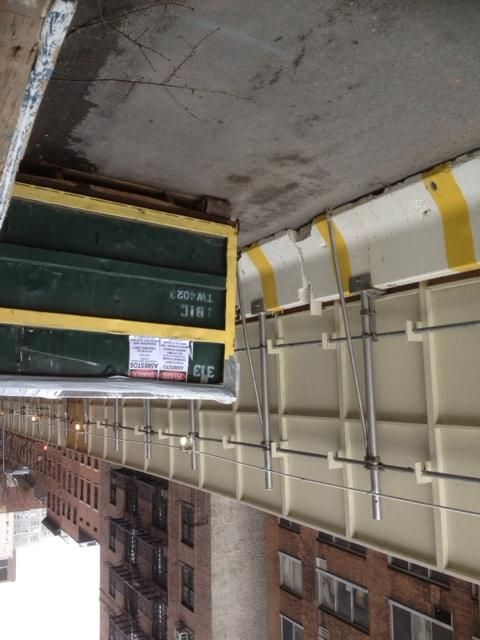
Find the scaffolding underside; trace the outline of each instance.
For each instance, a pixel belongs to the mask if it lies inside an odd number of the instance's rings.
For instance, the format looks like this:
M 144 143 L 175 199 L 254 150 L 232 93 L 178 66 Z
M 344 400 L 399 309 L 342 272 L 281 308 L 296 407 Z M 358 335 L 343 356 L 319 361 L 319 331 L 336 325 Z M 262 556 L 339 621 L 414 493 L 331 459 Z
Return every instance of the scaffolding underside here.
M 83 451 L 116 464 L 151 473 L 212 492 L 228 496 L 268 512 L 345 537 L 396 556 L 412 558 L 436 568 L 477 582 L 480 578 L 480 557 L 476 550 L 480 534 L 480 419 L 480 343 L 478 337 L 480 314 L 480 279 L 470 278 L 385 295 L 376 300 L 376 339 L 373 343 L 374 384 L 380 475 L 381 520 L 372 519 L 370 469 L 364 466 L 365 445 L 338 302 L 326 307 L 319 317 L 305 311 L 267 318 L 268 358 L 268 386 L 272 464 L 272 490 L 266 490 L 266 448 L 242 332 L 237 331 L 237 353 L 241 368 L 239 400 L 231 409 L 212 402 L 199 402 L 193 407 L 185 401 L 122 401 L 92 399 L 86 403 L 20 399 L 3 400 L 5 427 L 37 439 Z M 356 360 L 363 366 L 360 301 L 346 304 Z M 253 367 L 258 382 L 262 379 L 258 321 L 247 323 Z M 363 375 L 359 385 L 364 396 Z

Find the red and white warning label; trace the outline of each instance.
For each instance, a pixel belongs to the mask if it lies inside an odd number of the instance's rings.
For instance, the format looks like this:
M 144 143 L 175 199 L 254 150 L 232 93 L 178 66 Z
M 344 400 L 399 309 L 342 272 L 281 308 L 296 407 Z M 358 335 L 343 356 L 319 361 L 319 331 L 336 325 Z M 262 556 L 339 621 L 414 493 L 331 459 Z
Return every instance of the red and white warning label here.
M 170 339 L 145 336 L 129 336 L 129 377 L 135 377 L 179 381 L 186 381 L 187 377 L 190 354 L 190 341 L 186 340 Z

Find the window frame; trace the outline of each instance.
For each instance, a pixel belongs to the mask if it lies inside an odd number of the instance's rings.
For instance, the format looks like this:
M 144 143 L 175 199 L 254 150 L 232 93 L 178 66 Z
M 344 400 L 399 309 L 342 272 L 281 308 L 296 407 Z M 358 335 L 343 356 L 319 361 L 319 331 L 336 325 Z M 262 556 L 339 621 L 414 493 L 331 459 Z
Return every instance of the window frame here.
M 110 519 L 109 526 L 109 550 L 115 553 L 116 551 L 116 527 L 115 523 L 111 520 Z
M 281 638 L 281 640 L 284 640 L 283 629 L 283 622 L 284 620 L 291 624 L 294 630 L 300 630 L 302 633 L 302 639 L 304 636 L 304 626 L 298 623 L 290 617 L 280 613 Z M 294 640 L 296 640 L 294 636 Z
M 326 544 L 366 559 L 367 553 L 367 548 L 344 538 L 317 529 L 317 540 L 319 543 Z M 356 549 L 352 547 L 359 547 Z M 337 542 L 341 540 L 341 543 Z
M 370 632 L 370 621 L 369 602 L 367 601 L 368 626 L 366 626 L 356 621 L 355 622 L 354 593 L 355 590 L 365 593 L 369 596 L 369 589 L 363 586 L 325 570 L 316 567 L 316 586 L 318 607 L 326 613 L 334 616 L 346 623 L 366 633 Z M 323 575 L 335 581 L 334 588 L 334 609 L 330 609 L 327 605 L 321 603 L 321 593 L 320 576 Z M 350 592 L 350 618 L 348 618 L 338 611 L 337 592 L 337 583 L 342 583 L 348 587 Z
M 111 477 L 110 477 L 109 498 L 109 503 L 114 506 L 118 505 L 117 504 L 117 490 L 118 486 L 115 479 Z
M 181 542 L 186 545 L 190 547 L 194 547 L 194 508 L 192 504 L 186 503 L 182 503 L 181 506 Z M 188 517 L 185 517 L 185 514 L 188 514 Z
M 109 576 L 109 595 L 114 599 L 116 599 L 116 587 L 112 569 L 110 567 Z
M 420 564 L 394 556 L 388 555 L 388 561 L 389 567 L 395 570 L 425 581 L 435 584 L 446 589 L 450 589 L 450 579 L 448 575 L 436 570 Z M 426 577 L 410 569 L 410 564 L 426 570 L 427 574 Z M 446 583 L 431 576 L 432 572 L 440 575 L 444 575 L 447 579 Z M 398 566 L 391 562 L 396 560 L 407 563 L 408 569 Z
M 289 531 L 291 531 L 296 533 L 300 533 L 301 529 L 301 525 L 293 521 L 286 518 L 279 517 L 278 520 L 278 526 Z
M 166 490 L 162 488 L 157 488 L 152 495 L 152 525 L 157 528 L 165 532 L 168 532 L 168 496 Z
M 194 569 L 190 566 L 186 564 L 182 563 L 180 566 L 181 574 L 181 604 L 191 611 L 194 612 Z M 187 580 L 185 580 L 185 576 L 189 576 Z
M 291 555 L 283 551 L 279 550 L 278 552 L 279 560 L 280 588 L 298 597 L 303 597 L 303 563 L 301 559 Z M 284 577 L 282 569 L 283 568 L 282 559 L 292 563 L 292 577 L 294 573 L 293 566 L 300 566 L 300 591 L 295 590 L 294 586 L 290 586 L 284 582 Z
M 393 608 L 396 607 L 406 611 L 411 615 L 410 626 L 410 634 L 412 634 L 412 623 L 413 615 L 427 620 L 451 632 L 451 640 L 453 640 L 454 636 L 453 615 L 451 616 L 453 624 L 449 625 L 429 615 L 402 604 L 397 601 L 388 598 L 389 607 L 390 629 L 390 636 L 391 640 L 395 640 L 394 635 L 394 627 Z

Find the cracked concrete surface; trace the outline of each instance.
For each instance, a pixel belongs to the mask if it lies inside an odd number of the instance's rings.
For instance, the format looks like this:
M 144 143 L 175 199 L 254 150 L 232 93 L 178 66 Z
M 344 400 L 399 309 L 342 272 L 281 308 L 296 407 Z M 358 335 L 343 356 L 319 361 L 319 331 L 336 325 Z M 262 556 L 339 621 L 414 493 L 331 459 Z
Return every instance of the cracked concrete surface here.
M 243 244 L 283 229 L 299 227 L 328 206 L 338 206 L 450 158 L 480 146 L 478 83 L 480 13 L 476 4 L 466 0 L 406 0 L 400 4 L 381 0 L 241 0 L 190 0 L 179 2 L 81 0 L 76 19 L 64 46 L 32 136 L 27 157 L 193 194 L 207 194 L 229 199 L 241 225 Z

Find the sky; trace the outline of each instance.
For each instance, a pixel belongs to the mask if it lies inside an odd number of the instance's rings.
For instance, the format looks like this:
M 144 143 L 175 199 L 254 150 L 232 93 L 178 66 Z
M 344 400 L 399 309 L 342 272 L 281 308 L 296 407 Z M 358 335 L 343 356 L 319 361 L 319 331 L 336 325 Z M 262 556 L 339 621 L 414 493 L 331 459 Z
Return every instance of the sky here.
M 71 640 L 96 640 L 99 636 L 99 603 L 100 549 L 98 545 L 80 548 L 75 542 L 67 543 L 58 536 L 48 536 L 32 546 L 17 549 L 16 574 L 16 582 L 0 584 L 0 615 L 2 640 L 22 640 L 28 638 L 39 640 L 50 640 L 54 638 L 67 638 Z

